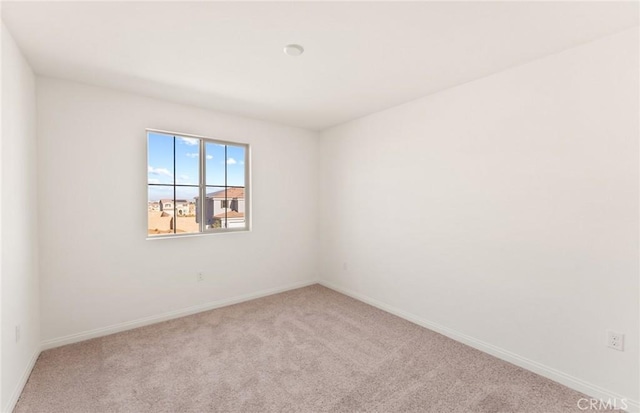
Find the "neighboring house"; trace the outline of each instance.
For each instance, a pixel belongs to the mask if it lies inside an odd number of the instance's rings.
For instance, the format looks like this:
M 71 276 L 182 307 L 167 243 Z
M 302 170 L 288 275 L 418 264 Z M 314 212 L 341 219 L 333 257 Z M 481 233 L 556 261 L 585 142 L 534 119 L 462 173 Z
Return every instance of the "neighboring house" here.
M 151 211 L 160 211 L 160 206 L 159 202 L 155 201 L 151 202 L 148 202 L 148 210 Z
M 226 218 L 227 228 L 245 227 L 245 197 L 244 188 L 229 188 L 226 190 L 221 190 L 216 192 L 208 193 L 206 200 L 206 224 L 214 227 L 224 227 L 225 218 Z M 198 202 L 198 198 L 196 198 L 196 205 Z
M 243 228 L 245 225 L 245 221 L 244 212 L 230 211 L 225 212 L 214 215 L 214 227 L 221 227 L 225 219 L 227 220 L 227 228 Z
M 188 201 L 183 199 L 179 199 L 175 200 L 175 204 L 173 199 L 160 199 L 160 210 L 169 214 L 173 215 L 175 209 L 177 216 L 184 216 L 189 215 L 189 210 L 190 210 Z

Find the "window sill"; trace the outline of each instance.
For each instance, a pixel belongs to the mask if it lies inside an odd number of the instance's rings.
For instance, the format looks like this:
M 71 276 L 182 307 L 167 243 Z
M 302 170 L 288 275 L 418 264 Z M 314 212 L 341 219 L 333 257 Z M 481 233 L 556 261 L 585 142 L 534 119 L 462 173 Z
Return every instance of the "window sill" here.
M 252 232 L 251 229 L 229 229 L 222 231 L 210 231 L 198 233 L 171 234 L 151 236 L 147 236 L 146 239 L 148 241 L 183 238 L 198 237 L 204 237 L 214 235 L 230 234 L 241 233 L 247 233 Z

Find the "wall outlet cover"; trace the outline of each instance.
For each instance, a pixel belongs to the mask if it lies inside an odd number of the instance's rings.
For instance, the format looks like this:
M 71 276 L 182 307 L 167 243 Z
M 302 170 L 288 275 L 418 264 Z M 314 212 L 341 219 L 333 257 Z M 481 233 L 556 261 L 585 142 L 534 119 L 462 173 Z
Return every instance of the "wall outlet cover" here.
M 616 350 L 623 351 L 624 349 L 624 335 L 623 333 L 619 333 L 612 331 L 607 331 L 607 345 L 608 347 Z

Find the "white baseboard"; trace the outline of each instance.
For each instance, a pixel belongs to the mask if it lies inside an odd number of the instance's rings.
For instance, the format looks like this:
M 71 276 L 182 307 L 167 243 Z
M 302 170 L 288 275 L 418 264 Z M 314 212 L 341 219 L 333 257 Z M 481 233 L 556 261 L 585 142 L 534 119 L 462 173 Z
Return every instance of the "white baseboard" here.
M 2 411 L 6 413 L 11 413 L 15 407 L 20 396 L 24 388 L 39 356 L 42 351 L 38 348 L 33 354 L 30 360 L 18 382 L 7 403 L 4 407 Z
M 630 413 L 640 413 L 640 404 L 637 400 L 633 400 L 577 378 L 565 373 L 501 348 L 474 338 L 459 332 L 414 315 L 367 296 L 360 294 L 326 281 L 319 281 L 319 284 L 363 302 L 443 335 L 530 371 L 557 382 L 591 397 L 606 401 L 615 399 L 620 403 L 624 398 L 628 407 L 626 411 Z
M 91 339 L 161 322 L 194 314 L 263 297 L 311 285 L 319 283 L 315 280 L 295 283 L 279 287 L 246 294 L 230 298 L 207 303 L 134 320 L 65 336 L 57 338 L 46 340 L 42 342 L 42 350 L 45 350 Z

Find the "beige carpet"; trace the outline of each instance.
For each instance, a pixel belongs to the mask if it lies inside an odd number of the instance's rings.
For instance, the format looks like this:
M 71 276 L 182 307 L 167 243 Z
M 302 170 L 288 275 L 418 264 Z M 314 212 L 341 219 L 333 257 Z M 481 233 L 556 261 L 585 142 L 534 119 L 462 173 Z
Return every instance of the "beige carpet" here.
M 16 408 L 16 413 L 65 412 L 363 412 L 554 412 L 578 411 L 577 402 L 582 395 L 561 385 L 321 286 L 316 285 L 297 290 L 42 352 Z

